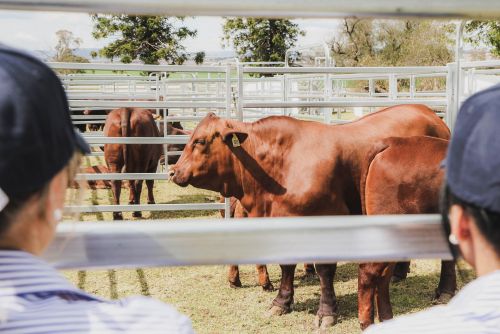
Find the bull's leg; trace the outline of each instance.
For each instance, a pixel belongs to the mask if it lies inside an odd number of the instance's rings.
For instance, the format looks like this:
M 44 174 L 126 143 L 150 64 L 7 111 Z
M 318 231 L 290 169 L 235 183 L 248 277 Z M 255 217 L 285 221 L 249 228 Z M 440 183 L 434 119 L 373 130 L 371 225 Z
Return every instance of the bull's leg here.
M 391 319 L 393 316 L 392 311 L 392 307 L 390 302 L 389 287 L 395 263 L 363 263 L 359 265 L 358 286 L 358 317 L 362 331 L 374 323 L 375 307 L 375 299 L 376 299 L 379 316 L 380 321 Z
M 374 303 L 374 299 L 376 288 L 375 276 L 374 271 L 376 271 L 376 263 L 363 263 L 359 265 L 358 272 L 358 318 L 362 331 L 370 325 L 374 323 L 374 316 L 375 310 Z
M 121 180 L 115 180 L 111 182 L 111 187 L 113 196 L 113 200 L 115 205 L 119 205 L 120 201 L 121 190 L 122 182 Z M 123 220 L 123 217 L 121 212 L 113 212 L 113 219 L 116 220 Z
M 148 195 L 148 204 L 155 204 L 155 200 L 153 191 L 154 185 L 154 180 L 146 180 L 146 183 Z
M 242 286 L 239 276 L 239 267 L 236 265 L 232 265 L 229 267 L 228 274 L 228 279 L 231 288 L 238 288 Z
M 129 187 L 129 205 L 134 205 L 135 203 L 135 180 L 130 180 L 128 181 Z
M 439 284 L 437 290 L 436 289 L 435 303 L 442 304 L 447 303 L 454 295 L 457 288 L 456 277 L 456 272 L 455 265 L 454 261 L 441 261 L 441 271 Z
M 386 263 L 380 265 L 382 270 L 381 275 L 377 284 L 376 299 L 378 315 L 379 321 L 383 321 L 388 320 L 393 318 L 392 306 L 390 299 L 389 287 L 391 280 L 392 275 L 395 265 L 394 263 Z
M 280 286 L 279 291 L 277 297 L 273 300 L 272 305 L 269 311 L 269 316 L 278 315 L 282 315 L 291 312 L 291 306 L 293 303 L 293 299 L 294 291 L 293 284 L 294 276 L 296 265 L 280 265 L 282 274 Z
M 317 328 L 324 329 L 334 325 L 337 319 L 337 312 L 338 308 L 333 283 L 336 270 L 338 264 L 316 264 L 316 270 L 320 280 L 321 294 L 319 308 L 315 320 L 315 324 Z
M 258 274 L 259 285 L 263 288 L 264 291 L 274 291 L 274 287 L 270 281 L 269 276 L 266 265 L 256 265 L 256 267 Z
M 135 205 L 139 205 L 142 191 L 142 187 L 143 181 L 141 180 L 136 180 L 135 183 L 133 190 L 134 188 L 134 203 Z M 133 217 L 140 218 L 142 217 L 142 212 L 140 211 L 134 211 L 133 213 Z
M 148 204 L 155 204 L 155 200 L 153 191 L 154 189 L 154 180 L 146 180 L 146 185 L 148 193 Z M 154 165 L 148 169 L 148 173 L 156 173 L 158 165 Z
M 392 283 L 396 283 L 406 279 L 408 274 L 410 270 L 410 261 L 406 261 L 408 262 L 398 262 L 395 267 L 392 279 Z

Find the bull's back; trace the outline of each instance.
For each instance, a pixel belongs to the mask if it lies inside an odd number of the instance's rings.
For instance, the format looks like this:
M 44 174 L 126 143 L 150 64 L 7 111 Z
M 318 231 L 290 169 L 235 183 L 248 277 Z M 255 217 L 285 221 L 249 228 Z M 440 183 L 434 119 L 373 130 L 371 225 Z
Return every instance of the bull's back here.
M 407 137 L 408 138 L 394 137 L 388 138 L 374 144 L 380 152 L 375 155 L 369 166 L 365 187 L 365 202 L 367 214 L 397 214 L 438 213 L 439 193 L 443 177 L 443 172 L 440 167 L 441 162 L 445 157 L 448 144 L 447 140 L 425 136 Z
M 414 104 L 405 104 L 389 107 L 361 118 L 357 121 L 348 124 L 348 126 L 356 128 L 360 134 L 370 138 L 371 143 L 375 139 L 379 139 L 386 138 L 390 136 L 402 136 L 402 137 L 423 135 L 445 139 L 450 139 L 450 131 L 442 119 L 439 118 L 433 110 L 424 105 Z

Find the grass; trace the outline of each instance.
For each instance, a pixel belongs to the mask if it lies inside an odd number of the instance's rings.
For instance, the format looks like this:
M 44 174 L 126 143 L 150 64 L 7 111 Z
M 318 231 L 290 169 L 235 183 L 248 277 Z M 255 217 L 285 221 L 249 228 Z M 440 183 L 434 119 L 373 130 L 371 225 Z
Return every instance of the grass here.
M 107 298 L 115 299 L 135 295 L 151 296 L 173 305 L 180 311 L 190 317 L 196 333 L 316 333 L 313 322 L 318 305 L 320 292 L 318 279 L 302 281 L 303 270 L 301 264 L 297 268 L 295 282 L 295 301 L 292 313 L 277 318 L 267 318 L 265 314 L 276 294 L 263 291 L 258 285 L 255 266 L 246 265 L 240 267 L 240 274 L 243 287 L 239 289 L 231 289 L 226 278 L 227 267 L 222 266 L 171 267 L 118 270 L 62 271 L 64 275 L 77 286 L 91 293 Z M 429 307 L 439 278 L 440 263 L 436 260 L 421 260 L 412 262 L 411 271 L 406 281 L 391 285 L 391 294 L 395 316 L 415 312 Z M 357 264 L 339 263 L 335 283 L 340 315 L 338 322 L 329 332 L 333 333 L 360 333 L 357 317 Z M 180 188 L 170 183 L 162 181 L 155 183 L 155 196 L 158 203 L 203 202 L 219 200 L 216 193 L 192 188 Z M 219 217 L 218 211 L 157 212 L 156 213 L 144 212 L 144 219 L 181 219 L 201 217 Z M 84 202 L 106 204 L 110 203 L 112 197 L 109 189 L 86 190 Z M 268 266 L 271 281 L 275 287 L 279 286 L 280 272 L 278 264 Z M 83 220 L 111 220 L 111 213 L 81 215 Z M 123 188 L 121 201 L 126 203 L 129 189 Z M 99 157 L 86 160 L 87 164 L 103 163 Z M 464 270 L 465 282 L 472 279 L 471 270 Z M 124 213 L 124 219 L 133 219 L 130 213 Z M 459 286 L 464 285 L 464 280 L 459 277 Z M 145 188 L 141 199 L 145 204 Z

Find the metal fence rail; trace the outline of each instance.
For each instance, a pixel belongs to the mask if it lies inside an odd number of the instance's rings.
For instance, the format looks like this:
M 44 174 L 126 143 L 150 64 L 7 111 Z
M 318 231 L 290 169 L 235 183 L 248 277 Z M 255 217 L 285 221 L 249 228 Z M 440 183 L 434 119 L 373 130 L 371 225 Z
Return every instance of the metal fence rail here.
M 368 16 L 424 16 L 433 17 L 440 16 L 448 18 L 484 18 L 497 19 L 500 15 L 500 6 L 496 0 L 444 0 L 438 1 L 388 0 L 381 0 L 376 2 L 361 0 L 313 0 L 305 1 L 299 0 L 277 1 L 258 0 L 250 1 L 216 0 L 145 0 L 141 1 L 131 0 L 18 0 L 0 0 L 0 8 L 7 9 L 28 10 L 63 11 L 98 13 L 132 14 L 155 15 L 165 14 L 171 16 L 237 16 L 283 18 L 298 17 L 321 18 L 359 15 Z
M 325 217 L 263 218 L 242 219 L 232 222 L 205 219 L 194 221 L 153 221 L 109 223 L 104 222 L 64 223 L 59 225 L 56 238 L 44 257 L 59 268 L 109 268 L 175 265 L 185 265 L 277 263 L 281 264 L 306 262 L 369 261 L 388 261 L 430 258 L 451 259 L 438 215 L 394 215 L 390 216 L 341 216 Z

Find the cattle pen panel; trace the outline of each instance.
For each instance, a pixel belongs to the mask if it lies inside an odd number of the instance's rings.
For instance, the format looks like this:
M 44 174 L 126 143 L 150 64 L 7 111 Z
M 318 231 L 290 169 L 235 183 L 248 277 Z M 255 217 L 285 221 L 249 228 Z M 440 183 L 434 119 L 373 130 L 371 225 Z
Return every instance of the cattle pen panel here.
M 265 67 L 269 64 L 234 63 L 223 66 L 201 66 L 50 63 L 53 68 L 59 70 L 113 70 L 127 73 L 133 71 L 152 72 L 148 75 L 131 75 L 67 74 L 61 76 L 68 95 L 71 110 L 98 109 L 109 109 L 119 107 L 139 107 L 157 110 L 164 118 L 163 123 L 178 121 L 196 122 L 203 118 L 208 108 L 217 111 L 224 117 L 253 121 L 271 115 L 286 115 L 329 123 L 344 123 L 349 120 L 341 119 L 341 111 L 367 109 L 372 112 L 376 108 L 408 103 L 421 103 L 436 109 L 439 116 L 444 117 L 448 124 L 452 124 L 455 96 L 460 95 L 460 102 L 479 87 L 484 89 L 484 84 L 478 84 L 477 79 L 488 78 L 490 84 L 498 81 L 500 70 L 491 68 L 500 67 L 499 61 L 465 63 L 461 65 L 460 77 L 461 83 L 458 94 L 455 87 L 456 65 L 421 67 Z M 93 146 L 112 143 L 123 144 L 186 144 L 188 136 L 169 136 L 165 134 L 164 138 L 106 138 L 99 132 L 85 133 L 86 140 Z M 141 180 L 167 180 L 165 173 L 117 174 L 80 174 L 79 179 L 87 177 L 88 181 L 111 180 L 132 180 L 136 177 Z M 93 205 L 68 207 L 72 212 L 115 212 L 121 209 L 131 210 L 132 206 Z M 106 116 L 72 115 L 73 123 L 78 124 L 103 124 Z M 442 81 L 442 87 L 437 90 L 418 90 L 418 80 L 429 79 Z M 137 210 L 159 211 L 170 210 L 164 205 L 141 205 Z M 347 88 L 346 82 L 366 82 L 365 92 Z M 375 82 L 386 80 L 387 92 L 375 92 Z M 198 210 L 204 210 L 208 207 L 220 210 L 222 203 L 203 203 Z M 191 71 L 195 71 L 217 76 L 200 79 Z M 169 78 L 168 73 L 182 73 L 182 78 Z M 406 80 L 407 91 L 401 91 L 401 80 Z M 180 155 L 181 151 L 165 152 L 167 156 Z M 103 152 L 95 151 L 90 155 L 102 157 Z M 190 204 L 182 208 L 196 209 L 197 204 Z M 164 113 L 167 108 L 179 114 Z M 264 74 L 273 76 L 248 76 L 252 74 Z
M 144 65 L 60 63 L 48 63 L 53 69 L 61 71 L 94 71 L 99 70 L 129 72 L 133 71 L 150 72 L 148 76 L 132 75 L 60 74 L 61 79 L 68 96 L 70 110 L 108 110 L 121 107 L 144 108 L 155 110 L 159 116 L 163 116 L 162 125 L 166 130 L 167 122 L 178 120 L 186 120 L 191 118 L 179 116 L 174 119 L 166 113 L 168 109 L 206 109 L 218 111 L 219 115 L 230 118 L 231 108 L 230 101 L 232 97 L 224 92 L 230 91 L 230 80 L 231 70 L 230 66 L 190 66 L 168 65 Z M 216 102 L 210 95 L 197 101 L 190 99 L 182 101 L 173 101 L 164 99 L 165 85 L 160 79 L 168 73 L 189 73 L 194 71 L 201 73 L 218 74 L 223 76 L 222 83 L 227 86 Z M 224 203 L 149 204 L 145 205 L 78 205 L 66 206 L 69 212 L 87 213 L 131 211 L 209 210 L 216 210 L 225 209 L 227 218 L 229 214 L 229 199 Z M 167 149 L 167 144 L 185 144 L 188 140 L 187 136 L 169 136 L 165 129 L 164 137 L 104 137 L 102 133 L 94 134 L 84 133 L 84 137 L 91 146 L 101 146 L 105 144 L 163 144 L 165 156 L 181 154 L 177 151 L 171 153 Z M 84 180 L 87 175 L 91 181 L 106 180 L 166 180 L 166 173 L 143 173 L 139 176 L 134 173 L 122 173 L 116 174 L 105 173 L 98 175 L 79 174 L 77 180 Z M 101 124 L 105 122 L 106 115 L 72 115 L 74 124 Z M 102 156 L 104 153 L 94 151 L 91 156 Z M 218 78 L 219 85 L 222 79 Z

